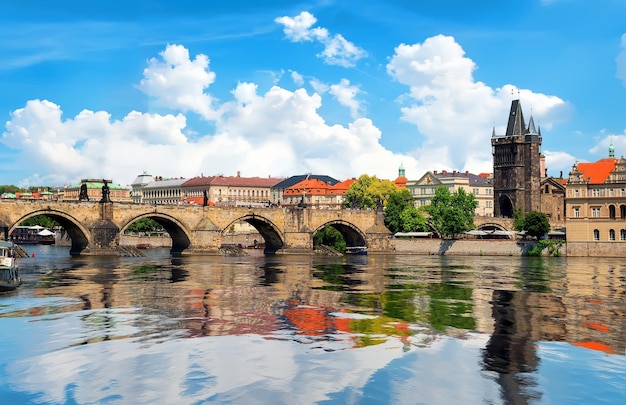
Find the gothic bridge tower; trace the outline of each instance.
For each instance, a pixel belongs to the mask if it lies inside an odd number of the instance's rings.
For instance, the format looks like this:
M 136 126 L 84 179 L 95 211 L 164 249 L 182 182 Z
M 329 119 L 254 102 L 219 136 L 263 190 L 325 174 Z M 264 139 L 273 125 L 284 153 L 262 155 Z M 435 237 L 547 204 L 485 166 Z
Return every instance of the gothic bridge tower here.
M 505 135 L 496 135 L 494 126 L 492 135 L 494 205 L 494 217 L 513 217 L 515 208 L 520 207 L 524 213 L 541 210 L 541 146 L 542 140 L 541 131 L 536 131 L 532 114 L 528 126 L 526 126 L 519 100 L 513 100 L 512 103 Z

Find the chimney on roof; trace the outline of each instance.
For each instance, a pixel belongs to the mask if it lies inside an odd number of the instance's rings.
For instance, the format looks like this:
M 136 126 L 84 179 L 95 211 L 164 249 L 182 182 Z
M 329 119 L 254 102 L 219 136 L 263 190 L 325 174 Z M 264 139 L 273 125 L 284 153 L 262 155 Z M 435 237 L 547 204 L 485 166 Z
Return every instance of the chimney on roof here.
M 469 171 L 466 170 L 465 172 L 465 176 L 468 177 L 469 175 Z
M 237 177 L 241 177 L 240 171 L 237 171 Z
M 437 175 L 437 170 L 434 170 L 433 173 L 435 175 Z
M 446 170 L 442 170 L 442 175 L 445 175 L 443 176 L 447 175 L 447 171 Z

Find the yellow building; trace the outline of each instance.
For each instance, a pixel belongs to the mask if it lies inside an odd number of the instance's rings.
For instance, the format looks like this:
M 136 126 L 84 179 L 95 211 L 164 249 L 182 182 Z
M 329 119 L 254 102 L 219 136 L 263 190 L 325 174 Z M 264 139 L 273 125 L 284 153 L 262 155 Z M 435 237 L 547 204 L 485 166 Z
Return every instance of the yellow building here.
M 626 161 L 625 157 L 615 158 L 613 144 L 609 148 L 609 157 L 590 163 L 575 163 L 569 175 L 566 190 L 566 225 L 568 242 L 626 242 Z

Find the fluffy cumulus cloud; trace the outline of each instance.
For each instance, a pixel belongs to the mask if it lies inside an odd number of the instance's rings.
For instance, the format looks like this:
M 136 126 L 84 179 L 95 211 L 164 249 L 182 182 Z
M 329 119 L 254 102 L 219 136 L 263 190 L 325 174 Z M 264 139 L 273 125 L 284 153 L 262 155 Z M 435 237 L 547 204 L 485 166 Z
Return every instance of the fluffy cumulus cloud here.
M 402 119 L 414 125 L 425 138 L 423 145 L 412 154 L 426 170 L 440 168 L 467 170 L 474 172 L 492 172 L 492 157 L 488 147 L 492 133 L 489 129 L 496 123 L 496 135 L 504 133 L 512 98 L 520 98 L 528 121 L 531 107 L 535 122 L 541 122 L 544 128 L 549 128 L 555 120 L 561 119 L 567 109 L 566 103 L 557 97 L 545 95 L 507 85 L 495 89 L 474 79 L 473 73 L 477 65 L 466 56 L 461 46 L 450 36 L 439 35 L 426 39 L 423 43 L 398 45 L 387 66 L 387 71 L 395 80 L 407 87 L 408 93 L 400 99 Z
M 284 16 L 276 18 L 275 21 L 283 26 L 283 30 L 288 40 L 295 42 L 318 42 L 324 46 L 324 50 L 317 55 L 325 60 L 327 64 L 349 67 L 354 66 L 357 61 L 367 55 L 365 51 L 354 44 L 347 40 L 340 34 L 331 35 L 326 28 L 320 27 L 312 27 L 318 21 L 311 13 L 304 11 L 294 17 Z
M 183 45 L 168 45 L 164 51 L 160 53 L 161 58 L 151 58 L 148 62 L 148 66 L 144 71 L 144 77 L 137 86 L 140 90 L 166 107 L 176 109 L 195 112 L 207 119 L 215 119 L 215 112 L 212 107 L 214 100 L 205 91 L 215 80 L 215 73 L 209 70 L 209 58 L 205 55 L 197 55 L 192 61 L 189 56 L 189 52 Z
M 473 79 L 474 62 L 466 57 L 460 45 L 452 37 L 436 36 L 416 44 L 397 46 L 386 68 L 392 78 L 407 87 L 406 95 L 398 97 L 403 119 L 416 126 L 425 139 L 418 149 L 403 154 L 391 152 L 381 145 L 382 132 L 367 115 L 357 98 L 362 92 L 359 85 L 344 79 L 335 84 L 325 84 L 314 79 L 308 81 L 316 92 L 310 92 L 303 88 L 304 78 L 300 73 L 290 72 L 296 89 L 286 89 L 276 84 L 262 93 L 254 82 L 239 82 L 226 100 L 218 100 L 209 92 L 217 76 L 210 69 L 207 55 L 191 56 L 186 48 L 180 45 L 169 45 L 156 57 L 149 60 L 137 88 L 163 107 L 171 110 L 171 115 L 132 111 L 120 119 L 114 119 L 105 111 L 83 111 L 73 117 L 64 117 L 61 107 L 50 101 L 32 99 L 23 107 L 12 112 L 2 139 L 4 143 L 20 151 L 34 171 L 27 185 L 72 183 L 84 177 L 111 178 L 115 183 L 129 184 L 137 174 L 145 170 L 154 175 L 189 178 L 203 173 L 233 175 L 239 171 L 245 176 L 287 176 L 309 172 L 327 174 L 341 180 L 367 173 L 390 179 L 395 179 L 400 162 L 417 177 L 427 170 L 450 169 L 491 172 L 492 159 L 489 146 L 492 124 L 497 122 L 496 132 L 503 133 L 514 87 L 508 84 L 495 90 Z M 527 112 L 532 107 L 536 122 L 541 122 L 542 128 L 549 127 L 562 113 L 565 103 L 557 98 L 522 89 L 518 91 Z M 311 28 L 315 21 L 307 12 L 295 18 L 281 17 L 287 35 L 297 40 L 317 40 L 324 38 L 323 29 Z M 352 118 L 343 124 L 329 125 L 320 113 L 325 97 L 333 97 L 350 111 Z M 187 128 L 189 114 L 196 114 L 209 124 L 210 132 Z M 557 154 L 546 153 L 548 161 L 558 162 L 567 158 Z
M 231 91 L 232 99 L 218 104 L 206 90 L 216 77 L 209 70 L 207 57 L 199 54 L 192 59 L 184 46 L 170 45 L 156 58 L 150 59 L 138 88 L 164 106 L 180 112 L 164 115 L 132 111 L 120 120 L 113 120 L 107 112 L 83 111 L 74 117 L 64 117 L 60 106 L 45 100 L 30 100 L 24 107 L 14 111 L 3 135 L 4 142 L 22 150 L 23 155 L 28 156 L 35 172 L 54 173 L 45 178 L 36 173 L 30 180 L 46 184 L 63 184 L 87 177 L 99 178 L 104 176 L 122 184 L 128 183 L 144 169 L 154 175 L 192 177 L 203 173 L 232 175 L 239 171 L 248 176 L 286 176 L 307 172 L 329 174 L 340 179 L 355 177 L 364 172 L 394 179 L 400 161 L 410 168 L 417 164 L 412 158 L 391 153 L 380 145 L 381 132 L 368 118 L 357 118 L 345 125 L 328 125 L 318 111 L 322 105 L 322 96 L 317 93 L 309 94 L 303 87 L 293 91 L 274 86 L 260 95 L 255 83 L 240 83 Z M 336 85 L 327 87 L 328 91 L 356 114 L 359 108 L 354 99 L 359 90 L 346 80 Z M 195 113 L 214 124 L 212 132 L 191 138 L 186 135 L 187 118 L 182 112 Z

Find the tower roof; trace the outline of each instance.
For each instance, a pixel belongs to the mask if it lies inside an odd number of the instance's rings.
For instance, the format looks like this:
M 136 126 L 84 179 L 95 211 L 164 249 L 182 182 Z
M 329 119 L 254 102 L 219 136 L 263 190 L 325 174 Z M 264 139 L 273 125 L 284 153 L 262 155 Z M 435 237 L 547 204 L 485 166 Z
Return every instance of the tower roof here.
M 520 100 L 513 100 L 512 103 L 506 132 L 505 136 L 520 136 L 525 134 L 526 128 L 522 110 Z

